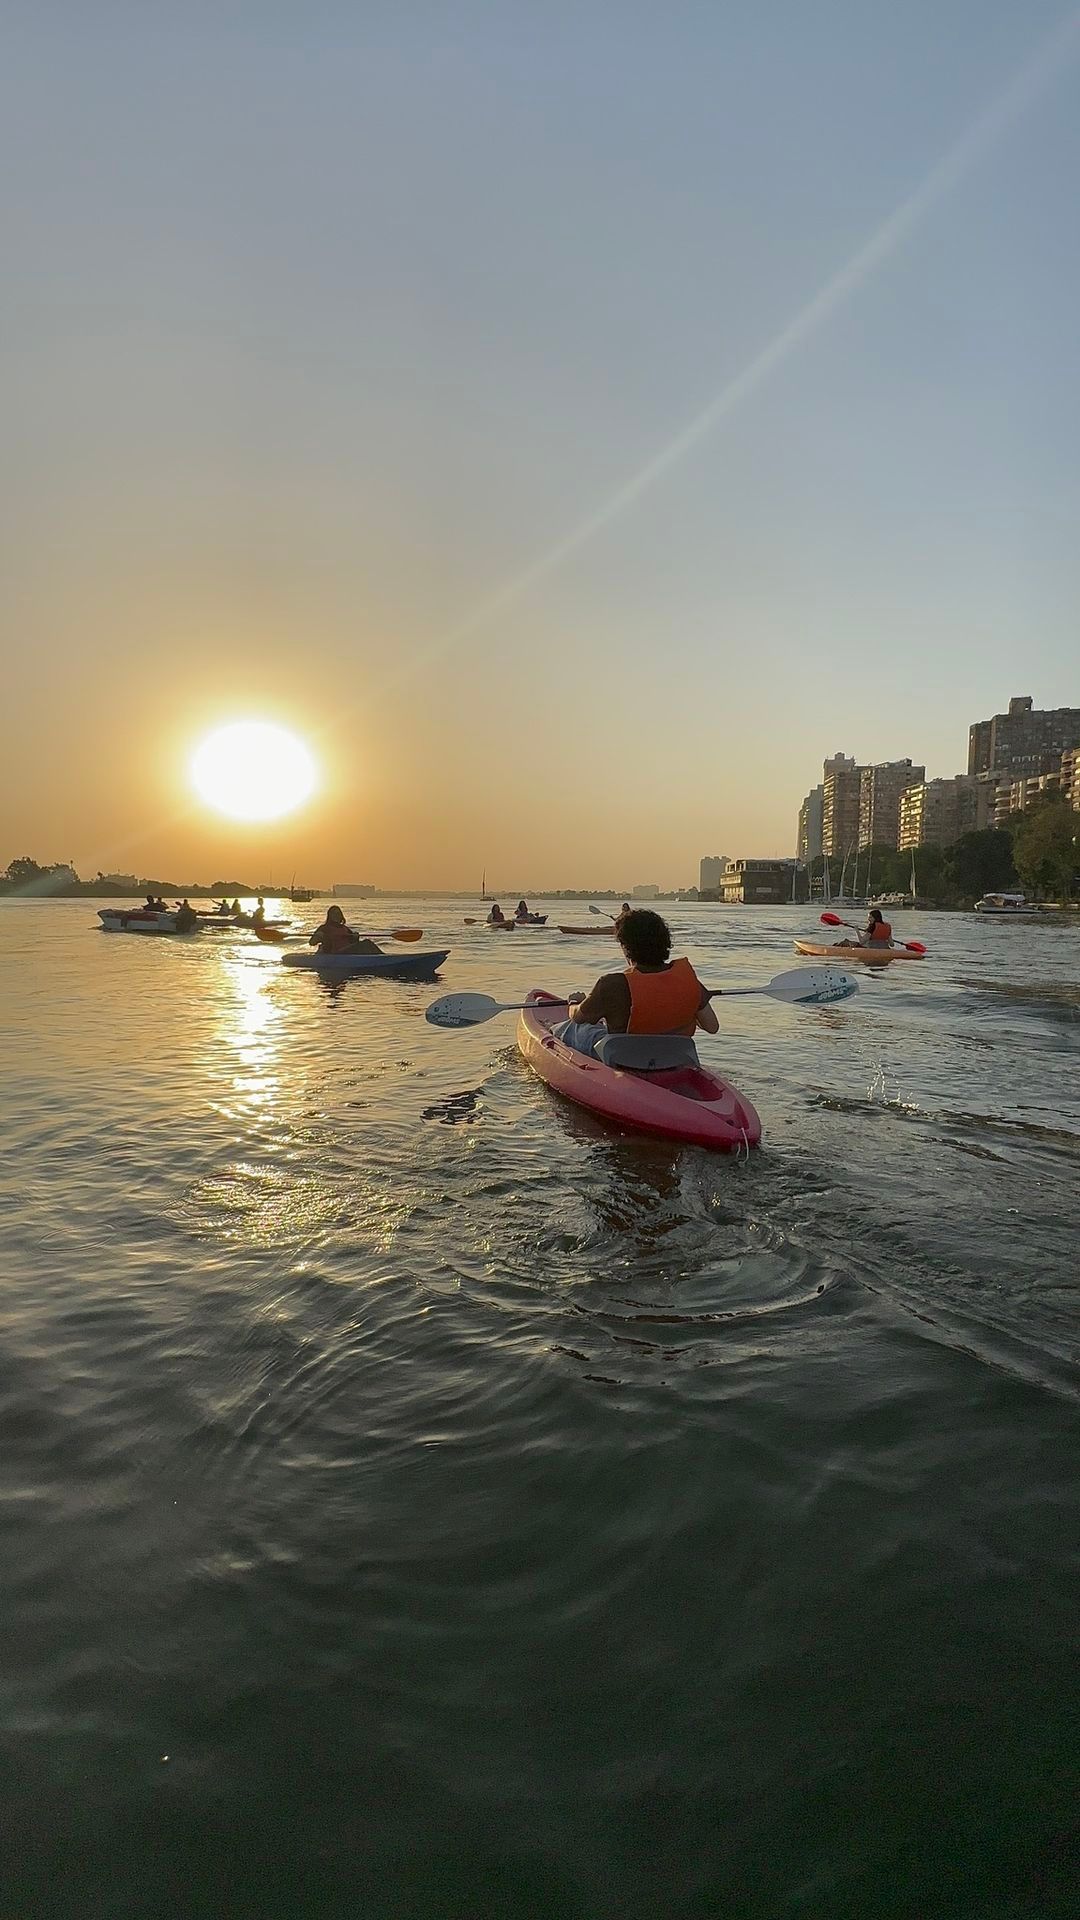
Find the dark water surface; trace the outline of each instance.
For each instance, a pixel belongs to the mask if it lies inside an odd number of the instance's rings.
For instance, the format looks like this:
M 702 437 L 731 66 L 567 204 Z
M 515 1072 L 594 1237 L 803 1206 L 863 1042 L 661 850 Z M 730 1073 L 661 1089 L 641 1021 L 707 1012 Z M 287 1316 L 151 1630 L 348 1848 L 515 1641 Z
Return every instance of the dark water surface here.
M 366 1920 L 642 1920 L 1055 1915 L 1075 1910 L 1077 1282 L 1080 1207 L 1080 930 L 929 916 L 902 921 L 935 958 L 869 978 L 850 1007 L 801 1013 L 751 998 L 728 1003 L 707 1052 L 760 1107 L 765 1146 L 747 1162 L 618 1137 L 542 1088 L 515 1054 L 513 1017 L 457 1035 L 424 1024 L 431 986 L 354 980 L 331 989 L 241 939 L 141 940 L 97 934 L 93 903 L 0 904 L 4 1076 L 0 1155 L 4 1282 L 0 1300 L 0 1848 L 2 1916 L 364 1916 Z M 582 987 L 615 956 L 602 942 L 464 929 L 461 906 L 378 903 L 380 922 L 417 921 L 452 950 L 441 991 Z M 692 909 L 674 916 L 706 980 L 748 985 L 792 964 L 790 939 L 812 923 L 792 911 Z

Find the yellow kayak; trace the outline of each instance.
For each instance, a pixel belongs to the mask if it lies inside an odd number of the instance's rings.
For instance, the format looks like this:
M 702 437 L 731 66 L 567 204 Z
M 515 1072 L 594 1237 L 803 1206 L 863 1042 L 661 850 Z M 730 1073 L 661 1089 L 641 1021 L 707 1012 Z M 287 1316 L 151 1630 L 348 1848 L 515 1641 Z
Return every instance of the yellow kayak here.
M 874 948 L 851 945 L 826 945 L 795 940 L 794 945 L 795 951 L 800 955 L 818 958 L 827 958 L 876 966 L 883 966 L 898 961 L 922 960 L 923 954 L 908 951 L 902 948 Z

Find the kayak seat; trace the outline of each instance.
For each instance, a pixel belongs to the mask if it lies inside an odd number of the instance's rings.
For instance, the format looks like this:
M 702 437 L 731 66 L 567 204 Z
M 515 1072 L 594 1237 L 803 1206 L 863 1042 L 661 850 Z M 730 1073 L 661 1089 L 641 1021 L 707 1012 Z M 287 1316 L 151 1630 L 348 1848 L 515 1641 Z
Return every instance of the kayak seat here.
M 596 1047 L 595 1055 L 604 1065 L 643 1072 L 668 1070 L 684 1067 L 700 1067 L 700 1062 L 694 1039 L 690 1036 L 623 1034 L 607 1035 Z

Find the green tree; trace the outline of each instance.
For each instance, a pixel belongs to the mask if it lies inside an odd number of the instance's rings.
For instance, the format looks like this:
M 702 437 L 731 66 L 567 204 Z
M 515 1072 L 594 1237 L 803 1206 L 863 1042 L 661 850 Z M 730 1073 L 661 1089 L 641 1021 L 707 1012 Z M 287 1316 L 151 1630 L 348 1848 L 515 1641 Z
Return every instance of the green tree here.
M 946 869 L 946 849 L 936 845 L 926 845 L 915 850 L 916 890 L 919 902 L 947 903 L 952 896 L 952 883 Z M 906 854 L 902 857 L 907 863 L 902 884 L 907 885 L 910 879 L 911 854 Z
M 1014 853 L 1016 868 L 1025 886 L 1033 892 L 1048 893 L 1063 900 L 1071 898 L 1080 856 L 1080 816 L 1064 799 L 1053 799 L 1025 814 L 1015 832 Z
M 27 886 L 40 877 L 44 871 L 39 864 L 28 856 L 24 856 L 12 860 L 8 866 L 4 877 L 8 886 L 15 889 Z
M 959 896 L 972 898 L 987 892 L 1007 889 L 1015 885 L 1017 879 L 1012 835 L 1004 829 L 988 829 L 983 831 L 967 833 L 946 850 L 943 875 L 947 883 Z

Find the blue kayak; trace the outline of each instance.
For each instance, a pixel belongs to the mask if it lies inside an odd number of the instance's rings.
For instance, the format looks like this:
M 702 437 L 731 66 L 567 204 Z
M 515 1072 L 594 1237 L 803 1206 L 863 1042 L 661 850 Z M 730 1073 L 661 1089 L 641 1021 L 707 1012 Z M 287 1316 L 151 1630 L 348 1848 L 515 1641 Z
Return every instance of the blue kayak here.
M 402 978 L 431 978 L 448 957 L 447 951 L 405 954 L 387 953 L 376 954 L 345 953 L 329 954 L 299 951 L 281 955 L 283 965 L 339 975 L 386 974 Z

